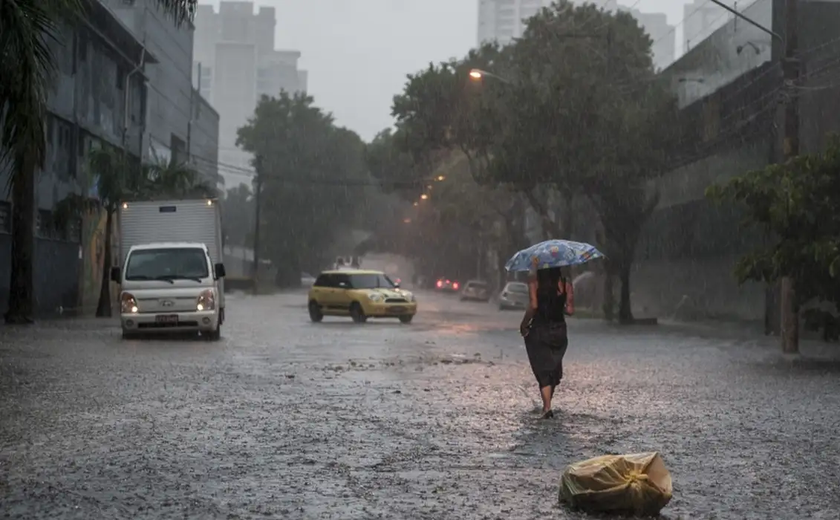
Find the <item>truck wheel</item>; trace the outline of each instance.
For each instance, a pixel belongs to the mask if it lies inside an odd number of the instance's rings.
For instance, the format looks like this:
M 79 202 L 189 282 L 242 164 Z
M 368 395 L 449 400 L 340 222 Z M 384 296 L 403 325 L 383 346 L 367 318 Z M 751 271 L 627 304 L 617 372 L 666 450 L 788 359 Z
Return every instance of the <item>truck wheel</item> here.
M 311 301 L 308 306 L 309 314 L 311 321 L 316 323 L 322 321 L 324 316 L 319 306 L 315 301 Z
M 350 309 L 350 313 L 352 318 L 354 322 L 359 323 L 366 323 L 367 319 L 361 306 L 358 302 L 352 302 Z
M 209 331 L 207 334 L 207 340 L 210 341 L 219 341 L 221 338 L 221 324 L 218 324 L 215 330 Z
M 413 318 L 413 315 L 402 315 L 399 317 L 399 321 L 404 324 L 408 324 L 412 322 Z

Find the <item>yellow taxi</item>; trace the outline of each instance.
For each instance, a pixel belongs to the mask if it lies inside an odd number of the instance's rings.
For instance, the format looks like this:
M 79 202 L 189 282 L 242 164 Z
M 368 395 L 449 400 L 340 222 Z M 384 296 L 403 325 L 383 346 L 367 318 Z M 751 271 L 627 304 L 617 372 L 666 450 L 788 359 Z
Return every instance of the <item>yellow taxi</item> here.
M 410 292 L 403 290 L 385 274 L 379 271 L 350 269 L 324 271 L 318 276 L 308 294 L 308 307 L 310 317 L 313 322 L 320 322 L 324 316 L 350 316 L 356 323 L 364 323 L 369 318 L 397 318 L 403 323 L 410 323 L 417 311 L 416 297 Z

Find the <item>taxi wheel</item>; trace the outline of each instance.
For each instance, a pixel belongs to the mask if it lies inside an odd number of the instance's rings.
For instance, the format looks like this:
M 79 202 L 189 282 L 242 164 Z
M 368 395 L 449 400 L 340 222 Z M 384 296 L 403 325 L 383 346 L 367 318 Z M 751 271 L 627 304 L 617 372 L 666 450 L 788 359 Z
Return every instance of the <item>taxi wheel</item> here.
M 320 309 L 319 305 L 315 301 L 311 301 L 308 306 L 310 318 L 312 322 L 321 322 L 324 316 Z
M 350 308 L 350 313 L 352 318 L 354 322 L 359 323 L 366 323 L 367 319 L 361 306 L 358 302 L 354 302 Z
M 399 317 L 399 321 L 404 324 L 408 324 L 412 322 L 413 318 L 413 315 L 403 315 Z

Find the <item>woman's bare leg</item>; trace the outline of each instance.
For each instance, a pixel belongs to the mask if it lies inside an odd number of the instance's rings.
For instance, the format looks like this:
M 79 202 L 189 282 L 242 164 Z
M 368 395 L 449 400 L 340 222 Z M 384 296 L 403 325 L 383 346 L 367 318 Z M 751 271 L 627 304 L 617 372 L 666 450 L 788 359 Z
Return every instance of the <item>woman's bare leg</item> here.
M 553 395 L 554 390 L 554 386 L 545 386 L 540 388 L 540 391 L 543 403 L 543 414 L 551 410 L 551 403 Z

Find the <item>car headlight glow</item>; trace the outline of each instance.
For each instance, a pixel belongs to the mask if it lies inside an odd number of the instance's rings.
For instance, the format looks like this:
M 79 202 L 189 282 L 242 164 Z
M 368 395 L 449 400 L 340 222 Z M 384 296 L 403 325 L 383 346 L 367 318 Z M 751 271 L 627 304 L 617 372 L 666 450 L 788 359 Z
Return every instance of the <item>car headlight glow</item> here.
M 132 294 L 128 293 L 122 293 L 121 298 L 121 313 L 125 314 L 130 313 L 138 313 L 139 309 L 135 298 Z
M 215 294 L 212 289 L 205 290 L 198 296 L 196 304 L 196 311 L 214 310 L 216 306 Z
M 373 302 L 380 302 L 384 300 L 384 298 L 381 294 L 375 293 L 370 293 L 369 295 L 368 293 L 368 298 Z

